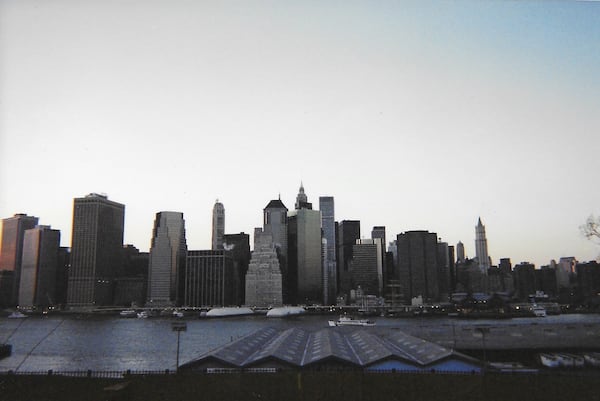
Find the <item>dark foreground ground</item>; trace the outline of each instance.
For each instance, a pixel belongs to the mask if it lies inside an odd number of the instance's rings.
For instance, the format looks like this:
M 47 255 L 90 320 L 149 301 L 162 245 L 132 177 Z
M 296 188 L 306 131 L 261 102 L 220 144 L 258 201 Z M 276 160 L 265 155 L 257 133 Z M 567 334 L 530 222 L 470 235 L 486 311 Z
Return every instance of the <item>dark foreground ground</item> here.
M 68 378 L 57 376 L 24 376 L 6 375 L 0 376 L 0 400 L 90 400 L 138 400 L 142 401 L 163 400 L 271 400 L 275 401 L 316 400 L 339 401 L 368 400 L 378 401 L 409 400 L 445 400 L 527 401 L 580 400 L 591 401 L 600 400 L 600 380 L 598 375 L 582 376 L 550 375 L 485 375 L 386 374 L 332 373 L 312 372 L 311 373 L 290 373 L 267 374 L 166 375 L 133 377 L 126 379 Z

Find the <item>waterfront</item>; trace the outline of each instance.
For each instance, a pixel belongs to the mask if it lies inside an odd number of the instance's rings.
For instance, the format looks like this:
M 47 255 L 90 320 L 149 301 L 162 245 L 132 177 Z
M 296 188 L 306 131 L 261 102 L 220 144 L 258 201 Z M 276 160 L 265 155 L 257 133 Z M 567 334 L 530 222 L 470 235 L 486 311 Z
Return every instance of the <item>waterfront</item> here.
M 31 317 L 23 319 L 0 319 L 0 342 L 12 343 L 13 351 L 11 356 L 0 361 L 0 371 L 35 371 L 112 370 L 116 371 L 137 370 L 163 370 L 175 368 L 177 334 L 170 329 L 174 319 L 165 318 L 145 319 L 126 319 L 115 316 L 100 316 L 82 315 L 76 316 L 57 315 L 45 317 Z M 574 315 L 555 315 L 542 318 L 521 318 L 497 320 L 468 320 L 448 318 L 375 318 L 377 325 L 374 330 L 402 330 L 409 334 L 435 341 L 446 347 L 477 349 L 483 346 L 482 335 L 477 327 L 485 327 L 490 329 L 486 336 L 487 346 L 496 348 L 561 347 L 600 348 L 600 315 Z M 189 361 L 219 346 L 267 326 L 282 328 L 299 327 L 310 330 L 325 328 L 331 316 L 316 315 L 306 315 L 287 319 L 269 319 L 263 316 L 232 317 L 221 319 L 185 319 L 187 330 L 180 335 L 180 364 Z

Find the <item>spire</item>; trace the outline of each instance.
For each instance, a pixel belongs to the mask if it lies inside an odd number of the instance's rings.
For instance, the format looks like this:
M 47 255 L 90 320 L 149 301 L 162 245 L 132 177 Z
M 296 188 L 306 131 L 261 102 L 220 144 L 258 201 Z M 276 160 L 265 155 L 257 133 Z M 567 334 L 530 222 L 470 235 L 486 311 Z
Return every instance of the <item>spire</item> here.
M 478 222 L 478 226 L 483 226 L 481 219 L 481 217 L 479 217 Z
M 300 184 L 299 192 L 296 199 L 295 208 L 297 210 L 304 208 L 312 209 L 312 205 L 308 204 L 307 197 L 304 190 L 303 182 L 301 180 L 301 186 Z

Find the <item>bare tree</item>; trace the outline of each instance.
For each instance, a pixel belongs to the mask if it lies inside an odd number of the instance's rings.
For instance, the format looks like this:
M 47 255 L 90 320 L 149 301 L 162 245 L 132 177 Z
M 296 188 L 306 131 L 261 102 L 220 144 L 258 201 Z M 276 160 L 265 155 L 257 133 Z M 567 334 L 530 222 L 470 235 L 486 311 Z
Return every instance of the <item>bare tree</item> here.
M 582 233 L 586 238 L 591 240 L 600 241 L 600 217 L 595 217 L 594 215 L 590 215 L 584 224 L 579 227 Z

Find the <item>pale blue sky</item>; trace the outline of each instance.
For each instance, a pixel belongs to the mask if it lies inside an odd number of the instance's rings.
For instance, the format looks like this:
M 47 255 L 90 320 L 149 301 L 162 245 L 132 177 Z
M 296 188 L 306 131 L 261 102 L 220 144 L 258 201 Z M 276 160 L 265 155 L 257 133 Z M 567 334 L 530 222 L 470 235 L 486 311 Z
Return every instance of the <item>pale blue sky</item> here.
M 600 214 L 600 190 L 597 185 L 600 143 L 600 3 L 539 1 L 186 1 L 0 0 L 0 218 L 24 211 L 61 230 L 63 245 L 70 245 L 72 198 L 103 191 L 113 200 L 126 204 L 125 240 L 146 251 L 149 247 L 154 214 L 164 209 L 185 212 L 189 248 L 209 248 L 212 205 L 217 197 L 226 205 L 226 233 L 250 232 L 262 223 L 262 208 L 280 193 L 287 208 L 292 208 L 301 179 L 314 206 L 322 194 L 336 197 L 336 219 L 360 219 L 365 237 L 374 225 L 386 225 L 388 239 L 411 228 L 435 231 L 444 241 L 465 243 L 468 256 L 474 256 L 474 227 L 480 215 L 487 229 L 490 254 L 496 264 L 500 256 L 542 264 L 565 255 L 587 260 L 597 258 L 600 248 L 581 237 L 578 228 L 590 213 Z

